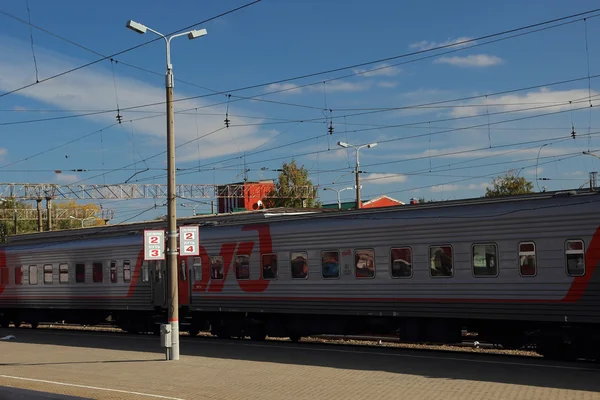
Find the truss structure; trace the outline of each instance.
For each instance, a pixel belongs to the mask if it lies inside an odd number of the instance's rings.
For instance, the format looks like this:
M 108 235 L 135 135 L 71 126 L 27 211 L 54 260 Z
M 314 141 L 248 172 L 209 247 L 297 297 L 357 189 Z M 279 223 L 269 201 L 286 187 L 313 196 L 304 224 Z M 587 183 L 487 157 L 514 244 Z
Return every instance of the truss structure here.
M 73 218 L 78 220 L 82 219 L 86 219 L 94 217 L 104 220 L 111 220 L 114 218 L 115 210 L 102 209 L 99 216 L 94 210 L 76 209 L 52 209 L 52 220 L 67 220 Z M 30 209 L 0 209 L 0 221 L 13 221 L 15 217 L 15 212 L 18 220 L 38 220 L 38 211 L 34 208 Z M 42 209 L 42 218 L 47 221 L 47 209 Z
M 19 183 L 0 183 L 0 198 L 7 198 L 25 200 L 54 199 L 84 200 L 141 199 L 167 199 L 167 184 L 126 184 L 104 185 L 70 185 Z M 255 194 L 266 195 L 265 187 L 260 185 L 231 184 L 225 185 L 197 184 L 177 184 L 176 189 L 176 196 L 183 199 L 206 199 L 224 197 L 242 197 Z M 292 191 L 290 197 L 307 199 L 316 197 L 316 189 L 311 186 L 295 186 Z

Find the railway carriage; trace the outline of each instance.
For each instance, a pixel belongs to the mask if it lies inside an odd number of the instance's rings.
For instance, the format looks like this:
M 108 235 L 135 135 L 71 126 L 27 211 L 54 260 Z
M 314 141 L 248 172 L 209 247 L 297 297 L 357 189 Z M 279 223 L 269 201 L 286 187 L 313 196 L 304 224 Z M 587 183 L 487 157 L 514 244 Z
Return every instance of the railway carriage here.
M 178 225 L 200 225 L 200 255 L 192 257 L 179 257 L 177 264 L 181 329 L 194 334 L 203 329 L 221 337 L 250 337 L 257 340 L 269 336 L 297 338 L 317 334 L 399 334 L 402 339 L 419 342 L 453 343 L 460 341 L 463 329 L 478 333 L 480 339 L 512 348 L 533 345 L 545 356 L 600 358 L 600 273 L 595 271 L 600 261 L 600 193 L 575 191 L 493 198 L 474 199 L 351 211 L 276 209 L 178 219 Z M 0 325 L 64 321 L 83 324 L 111 322 L 131 332 L 156 332 L 158 325 L 166 320 L 166 262 L 143 260 L 143 229 L 167 228 L 164 220 L 141 223 L 38 233 L 12 237 L 7 245 L 0 247 Z

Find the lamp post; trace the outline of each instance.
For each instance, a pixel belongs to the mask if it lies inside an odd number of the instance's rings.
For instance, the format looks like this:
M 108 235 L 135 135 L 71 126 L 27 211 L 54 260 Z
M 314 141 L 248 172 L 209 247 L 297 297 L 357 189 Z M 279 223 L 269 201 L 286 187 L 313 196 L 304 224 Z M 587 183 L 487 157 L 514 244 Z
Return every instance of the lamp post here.
M 374 148 L 377 144 L 376 142 L 359 146 L 355 146 L 341 141 L 336 144 L 344 148 L 353 147 L 356 151 L 356 168 L 355 172 L 356 176 L 356 209 L 360 209 L 361 207 L 360 193 L 361 185 L 360 187 L 359 154 L 359 150 L 363 148 Z
M 596 180 L 597 172 L 593 171 L 595 172 L 590 172 L 590 177 L 589 182 L 591 191 L 592 190 L 594 190 L 596 185 Z M 589 155 L 597 158 L 600 159 L 600 156 L 597 155 L 588 151 L 583 151 L 584 156 L 585 155 Z
M 183 203 L 179 204 L 183 207 L 187 208 L 188 207 L 192 208 L 193 212 L 193 216 L 194 216 L 198 215 L 196 213 L 196 209 L 197 205 L 189 205 L 185 203 Z
M 170 56 L 170 41 L 176 37 L 187 35 L 190 40 L 198 38 L 207 34 L 206 29 L 194 30 L 172 35 L 168 37 L 142 24 L 129 20 L 125 26 L 138 33 L 143 34 L 149 31 L 163 38 L 166 44 L 166 75 L 165 79 L 166 95 L 167 127 L 167 176 L 168 218 L 167 266 L 169 271 L 168 300 L 168 320 L 171 326 L 172 347 L 169 353 L 169 360 L 179 360 L 178 282 L 177 265 L 177 239 L 175 181 L 175 158 L 174 123 L 173 92 L 174 81 Z
M 84 222 L 88 220 L 95 219 L 95 217 L 91 216 L 93 217 L 81 218 L 77 218 L 73 216 L 69 216 L 70 219 L 77 220 L 81 222 L 81 226 L 83 229 L 84 225 Z
M 341 202 L 340 195 L 342 191 L 346 190 L 350 190 L 355 189 L 352 187 L 347 187 L 339 190 L 332 188 L 325 188 L 322 190 L 328 190 L 335 191 L 337 194 L 338 209 L 341 209 Z

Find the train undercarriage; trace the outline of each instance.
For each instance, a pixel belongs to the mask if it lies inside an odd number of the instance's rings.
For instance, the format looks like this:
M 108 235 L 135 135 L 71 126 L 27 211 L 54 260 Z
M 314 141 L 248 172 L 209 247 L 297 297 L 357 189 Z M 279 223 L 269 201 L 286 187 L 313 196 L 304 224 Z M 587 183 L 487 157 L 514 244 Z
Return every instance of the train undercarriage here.
M 292 314 L 193 312 L 183 309 L 180 313 L 180 331 L 195 336 L 201 332 L 207 332 L 220 338 L 249 338 L 253 340 L 264 340 L 268 337 L 288 338 L 296 343 L 303 337 L 319 335 L 397 335 L 401 342 L 427 344 L 458 344 L 463 341 L 465 332 L 474 340 L 495 345 L 500 348 L 515 350 L 532 350 L 549 359 L 562 360 L 586 359 L 600 361 L 600 324 L 573 324 L 537 323 L 520 321 L 466 320 L 434 318 L 404 318 L 390 317 L 311 315 Z M 7 328 L 11 322 L 16 327 L 27 324 L 36 329 L 40 323 L 63 323 L 89 326 L 100 325 L 114 325 L 127 332 L 138 334 L 159 334 L 160 325 L 168 320 L 164 308 L 151 311 L 126 311 L 38 309 L 13 309 L 0 311 L 0 327 Z

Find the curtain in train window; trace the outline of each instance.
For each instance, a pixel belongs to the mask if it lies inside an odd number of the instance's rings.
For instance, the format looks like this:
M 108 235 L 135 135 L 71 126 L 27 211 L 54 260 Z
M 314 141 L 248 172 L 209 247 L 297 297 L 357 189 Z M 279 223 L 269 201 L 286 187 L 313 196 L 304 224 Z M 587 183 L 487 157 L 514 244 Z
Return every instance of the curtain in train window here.
M 93 263 L 93 282 L 94 282 L 98 283 L 103 281 L 103 267 L 102 263 Z
M 202 261 L 201 257 L 195 257 L 194 256 L 193 261 L 194 281 L 201 281 L 202 277 Z
M 110 279 L 111 283 L 117 283 L 118 281 L 117 262 L 115 261 L 111 261 L 110 264 Z
M 356 249 L 355 252 L 355 274 L 356 278 L 373 278 L 375 275 L 375 259 L 374 250 L 370 249 Z
M 131 281 L 131 268 L 130 261 L 128 260 L 124 260 L 123 265 L 123 281 L 127 283 Z
M 407 248 L 391 248 L 391 276 L 394 278 L 410 278 L 412 275 L 412 252 L 411 248 L 405 247 Z
M 476 276 L 498 276 L 497 248 L 495 244 L 475 244 L 472 248 L 472 260 L 473 274 Z
M 51 284 L 53 280 L 53 267 L 51 264 L 47 264 L 43 266 L 44 276 L 44 284 Z
M 23 271 L 23 267 L 15 267 L 15 284 L 18 285 L 22 285 Z
M 293 279 L 306 279 L 308 275 L 307 254 L 306 252 L 291 252 L 290 255 L 291 273 Z
M 250 255 L 237 255 L 235 258 L 235 270 L 237 279 L 250 279 Z
M 322 277 L 326 279 L 333 278 L 340 278 L 339 257 L 339 251 L 322 251 L 321 254 L 321 261 Z
M 277 279 L 278 275 L 277 254 L 262 254 L 262 275 L 263 279 Z
M 76 265 L 76 282 L 79 283 L 84 283 L 85 281 L 85 264 L 81 263 L 77 264 Z
M 581 276 L 585 275 L 585 255 L 584 242 L 581 240 L 567 240 L 565 244 L 565 248 L 567 267 L 567 272 L 569 276 Z
M 68 264 L 64 263 L 63 264 L 59 264 L 59 283 L 68 283 L 69 281 L 69 273 Z
M 9 283 L 9 270 L 7 267 L 4 267 L 0 268 L 1 273 L 1 277 L 0 277 L 2 285 L 8 285 Z
M 449 277 L 453 276 L 453 255 L 452 246 L 434 246 L 430 247 L 430 275 L 433 277 Z
M 519 245 L 519 262 L 520 274 L 523 276 L 535 276 L 537 272 L 536 253 L 535 243 L 531 242 L 520 242 Z
M 36 285 L 38 282 L 38 270 L 36 265 L 30 265 L 29 268 L 29 284 L 34 285 Z
M 210 259 L 210 273 L 211 279 L 218 280 L 223 280 L 224 278 L 224 264 L 223 257 L 219 256 L 211 256 Z

